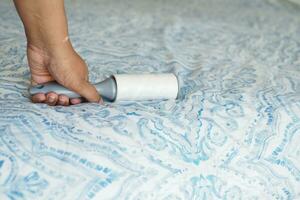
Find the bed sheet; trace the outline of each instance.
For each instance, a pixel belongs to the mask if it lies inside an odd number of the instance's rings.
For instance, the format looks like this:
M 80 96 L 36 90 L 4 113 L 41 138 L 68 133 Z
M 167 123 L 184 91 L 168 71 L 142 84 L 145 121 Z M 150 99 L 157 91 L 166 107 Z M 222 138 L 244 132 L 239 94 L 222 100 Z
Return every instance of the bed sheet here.
M 13 7 L 12 1 L 0 0 L 0 192 L 0 199 L 30 199 L 61 199 L 65 200 L 104 199 L 164 199 L 225 200 L 252 199 L 300 199 L 300 14 L 299 5 L 284 0 L 208 0 L 157 0 L 153 1 L 125 0 L 68 0 L 66 4 L 69 22 L 70 36 L 75 48 L 88 64 L 91 82 L 97 82 L 114 73 L 148 73 L 173 72 L 179 77 L 180 92 L 178 100 L 142 102 L 126 102 L 101 105 L 89 103 L 67 107 L 32 104 L 28 98 L 29 74 L 26 58 L 26 44 L 21 23 Z

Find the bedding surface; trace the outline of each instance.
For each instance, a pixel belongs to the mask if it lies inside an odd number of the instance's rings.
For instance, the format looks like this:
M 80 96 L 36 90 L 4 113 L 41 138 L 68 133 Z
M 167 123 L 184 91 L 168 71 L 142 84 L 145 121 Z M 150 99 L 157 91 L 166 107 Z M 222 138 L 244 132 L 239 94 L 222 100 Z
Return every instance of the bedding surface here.
M 84 200 L 88 199 L 173 200 L 178 199 L 209 200 L 300 199 L 300 22 L 300 7 L 291 1 L 275 0 L 210 0 L 157 0 L 153 1 L 127 0 L 71 0 L 66 2 L 71 40 L 75 48 L 88 64 L 91 82 L 98 82 L 114 73 L 152 73 L 171 72 L 179 76 L 180 92 L 178 100 L 139 102 L 125 102 L 102 105 L 89 103 L 66 107 L 30 103 L 27 90 L 30 77 L 26 57 L 26 43 L 22 25 L 10 0 L 0 0 L 0 191 L 0 199 L 29 200 L 41 199 Z

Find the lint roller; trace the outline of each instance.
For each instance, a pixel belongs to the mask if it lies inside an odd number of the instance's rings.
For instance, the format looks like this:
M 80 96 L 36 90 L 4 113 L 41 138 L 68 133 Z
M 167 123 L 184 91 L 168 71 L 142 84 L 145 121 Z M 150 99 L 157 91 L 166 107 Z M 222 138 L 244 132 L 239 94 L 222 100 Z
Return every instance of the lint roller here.
M 179 86 L 177 78 L 174 74 L 170 73 L 163 74 L 117 74 L 113 75 L 101 82 L 94 84 L 94 85 L 99 93 L 105 101 L 115 102 L 116 101 L 134 101 L 145 100 L 176 99 L 178 94 Z M 50 82 L 44 84 L 33 86 L 29 88 L 29 93 L 32 95 L 39 93 L 43 93 L 54 92 L 58 94 L 62 94 L 67 96 L 71 98 L 76 98 L 80 97 L 80 95 L 60 85 L 56 82 Z

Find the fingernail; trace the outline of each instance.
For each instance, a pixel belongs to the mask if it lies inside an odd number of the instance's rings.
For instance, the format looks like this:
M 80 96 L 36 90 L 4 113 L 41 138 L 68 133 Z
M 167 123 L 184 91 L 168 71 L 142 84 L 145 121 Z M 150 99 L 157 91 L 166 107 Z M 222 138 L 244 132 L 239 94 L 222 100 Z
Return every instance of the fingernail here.
M 48 99 L 49 102 L 52 103 L 55 101 L 55 97 L 51 96 L 49 96 Z
M 66 101 L 59 101 L 60 106 L 61 105 L 65 105 L 66 103 Z
M 99 103 L 101 105 L 105 105 L 103 100 L 104 99 L 100 98 Z

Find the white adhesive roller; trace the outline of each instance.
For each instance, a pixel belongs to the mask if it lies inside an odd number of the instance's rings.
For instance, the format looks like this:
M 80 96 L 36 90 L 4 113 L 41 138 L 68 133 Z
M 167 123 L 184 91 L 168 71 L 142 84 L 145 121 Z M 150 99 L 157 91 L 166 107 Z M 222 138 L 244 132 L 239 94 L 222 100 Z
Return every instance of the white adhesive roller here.
M 113 75 L 105 80 L 94 85 L 104 100 L 113 102 L 116 101 L 133 101 L 144 100 L 167 99 L 176 99 L 179 91 L 179 86 L 177 78 L 174 74 L 170 73 L 164 74 L 119 74 Z M 72 98 L 77 98 L 81 96 L 76 93 L 71 91 L 55 82 L 51 82 L 45 84 L 33 86 L 29 89 L 29 93 L 32 95 L 39 93 L 43 93 L 54 92 L 58 94 L 63 94 Z
M 134 100 L 144 100 L 165 99 L 176 99 L 178 92 L 178 82 L 176 76 L 173 74 L 145 74 L 141 75 L 135 74 L 122 74 L 118 75 L 113 76 L 116 82 L 117 88 L 117 93 L 115 101 Z

